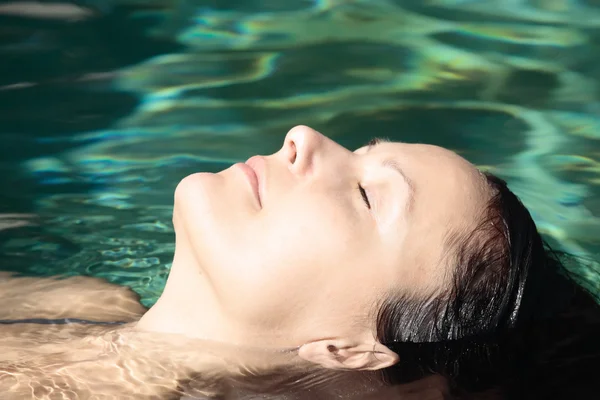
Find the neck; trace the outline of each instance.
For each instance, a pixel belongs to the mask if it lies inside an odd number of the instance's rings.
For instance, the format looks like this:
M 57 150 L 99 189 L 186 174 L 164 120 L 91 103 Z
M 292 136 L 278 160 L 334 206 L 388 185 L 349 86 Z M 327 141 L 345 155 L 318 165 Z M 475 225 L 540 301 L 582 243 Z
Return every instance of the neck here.
M 290 383 L 290 376 L 303 377 L 298 382 L 311 392 L 324 383 L 332 387 L 352 388 L 356 393 L 363 393 L 372 389 L 369 375 L 364 373 L 354 373 L 348 381 L 348 375 L 337 372 L 320 370 L 300 359 L 295 349 L 268 348 L 257 343 L 265 343 L 265 338 L 253 340 L 256 334 L 222 317 L 210 286 L 191 248 L 183 243 L 176 242 L 177 248 L 168 280 L 160 299 L 127 334 L 127 342 L 138 344 L 129 345 L 133 355 L 144 353 L 159 369 L 163 365 L 178 366 L 177 376 L 198 376 L 204 380 L 197 384 L 206 386 L 203 375 L 217 379 L 241 379 L 244 385 L 260 384 L 264 389 L 265 379 L 281 387 L 278 381 Z
M 176 244 L 176 250 L 170 273 L 164 290 L 157 302 L 140 320 L 136 326 L 136 330 L 172 334 L 178 334 L 193 338 L 209 340 L 220 340 L 227 339 L 219 337 L 220 333 L 216 328 L 223 325 L 210 287 L 190 247 L 185 243 L 181 243 L 178 237 Z
M 212 374 L 229 373 L 238 370 L 241 365 L 258 369 L 294 365 L 302 363 L 294 350 L 270 350 L 232 345 L 222 342 L 209 341 L 176 334 L 142 331 L 133 326 L 126 326 L 119 329 L 115 329 L 100 339 L 105 342 L 118 343 L 120 348 L 118 353 L 126 359 L 130 355 L 132 359 L 142 358 L 152 360 L 155 365 L 162 365 L 177 366 L 181 373 L 200 373 L 208 371 Z
M 248 326 L 243 326 L 237 321 L 227 317 L 223 312 L 208 278 L 204 273 L 201 264 L 186 239 L 178 236 L 176 242 L 176 250 L 170 273 L 165 287 L 158 301 L 140 320 L 135 327 L 140 331 L 182 335 L 186 337 L 241 346 L 257 346 L 268 347 L 267 343 L 272 343 L 265 337 L 268 333 Z

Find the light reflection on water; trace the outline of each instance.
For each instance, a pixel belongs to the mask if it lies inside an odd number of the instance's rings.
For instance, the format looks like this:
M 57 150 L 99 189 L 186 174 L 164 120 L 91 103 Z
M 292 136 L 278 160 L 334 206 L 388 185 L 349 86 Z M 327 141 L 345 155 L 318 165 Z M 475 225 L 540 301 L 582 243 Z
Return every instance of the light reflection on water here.
M 59 146 L 46 154 L 35 154 L 19 161 L 20 174 L 36 184 L 33 204 L 26 216 L 3 218 L 0 223 L 12 233 L 2 244 L 7 269 L 37 274 L 87 274 L 130 286 L 140 294 L 145 305 L 153 304 L 166 281 L 172 254 L 171 204 L 174 187 L 183 176 L 199 170 L 215 171 L 255 154 L 271 153 L 279 147 L 284 134 L 294 125 L 307 124 L 351 148 L 360 146 L 374 135 L 407 141 L 433 143 L 452 148 L 475 163 L 504 177 L 531 210 L 543 233 L 572 253 L 597 256 L 600 243 L 599 163 L 599 68 L 596 56 L 600 41 L 600 8 L 592 1 L 362 1 L 320 0 L 219 2 L 169 1 L 138 2 L 122 0 L 136 9 L 128 18 L 155 21 L 144 33 L 154 39 L 175 40 L 181 48 L 120 66 L 84 88 L 88 91 L 125 93 L 139 100 L 137 106 L 101 129 L 82 129 L 69 135 L 56 131 L 35 139 L 30 145 Z M 600 281 L 591 281 L 592 288 L 599 289 Z

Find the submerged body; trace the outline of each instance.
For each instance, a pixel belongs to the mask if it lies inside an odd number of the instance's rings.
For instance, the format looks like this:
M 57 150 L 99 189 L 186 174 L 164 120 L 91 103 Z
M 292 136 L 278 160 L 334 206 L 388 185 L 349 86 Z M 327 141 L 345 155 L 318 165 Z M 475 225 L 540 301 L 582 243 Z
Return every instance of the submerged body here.
M 4 306 L 0 308 L 0 391 L 10 399 L 201 399 L 251 399 L 258 395 L 263 399 L 327 399 L 332 398 L 357 399 L 415 399 L 435 400 L 446 398 L 448 387 L 443 379 L 435 377 L 412 384 L 390 388 L 365 380 L 356 385 L 356 375 L 348 376 L 309 369 L 289 352 L 246 348 L 170 334 L 138 331 L 134 326 L 146 310 L 138 301 L 138 295 L 125 288 L 94 278 L 76 277 L 64 279 L 19 277 L 1 273 L 0 290 Z

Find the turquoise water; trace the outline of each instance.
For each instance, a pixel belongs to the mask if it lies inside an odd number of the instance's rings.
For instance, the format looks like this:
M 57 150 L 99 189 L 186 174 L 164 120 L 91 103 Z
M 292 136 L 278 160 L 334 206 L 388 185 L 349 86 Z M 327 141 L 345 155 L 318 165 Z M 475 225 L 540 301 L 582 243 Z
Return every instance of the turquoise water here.
M 0 184 L 0 269 L 38 275 L 93 275 L 133 287 L 150 306 L 163 288 L 174 248 L 171 215 L 173 189 L 183 176 L 200 170 L 217 171 L 251 155 L 276 152 L 290 127 L 304 123 L 353 149 L 375 136 L 437 144 L 454 149 L 474 163 L 503 177 L 528 206 L 549 241 L 570 252 L 597 259 L 600 250 L 600 1 L 567 0 L 491 1 L 359 0 L 117 1 L 108 2 L 77 2 L 78 7 L 40 16 L 0 8 Z M 589 285 L 600 292 L 600 282 L 591 279 Z

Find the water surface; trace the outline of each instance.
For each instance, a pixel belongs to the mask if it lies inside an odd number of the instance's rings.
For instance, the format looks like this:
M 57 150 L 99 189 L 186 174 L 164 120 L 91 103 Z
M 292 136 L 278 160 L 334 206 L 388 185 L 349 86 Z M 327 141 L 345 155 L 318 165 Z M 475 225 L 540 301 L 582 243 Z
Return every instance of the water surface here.
M 177 182 L 187 174 L 199 171 L 217 171 L 252 155 L 277 151 L 286 132 L 294 125 L 306 124 L 353 149 L 375 136 L 442 145 L 506 179 L 530 209 L 547 239 L 567 251 L 596 258 L 600 247 L 600 61 L 600 4 L 596 1 L 539 0 L 503 1 L 340 0 L 230 1 L 115 0 L 110 2 L 77 2 L 78 10 L 45 16 L 0 11 L 0 183 L 0 252 L 2 269 L 36 275 L 91 275 L 134 288 L 148 307 L 155 302 L 166 280 L 173 252 L 172 195 Z M 600 291 L 598 279 L 587 282 L 592 289 Z

